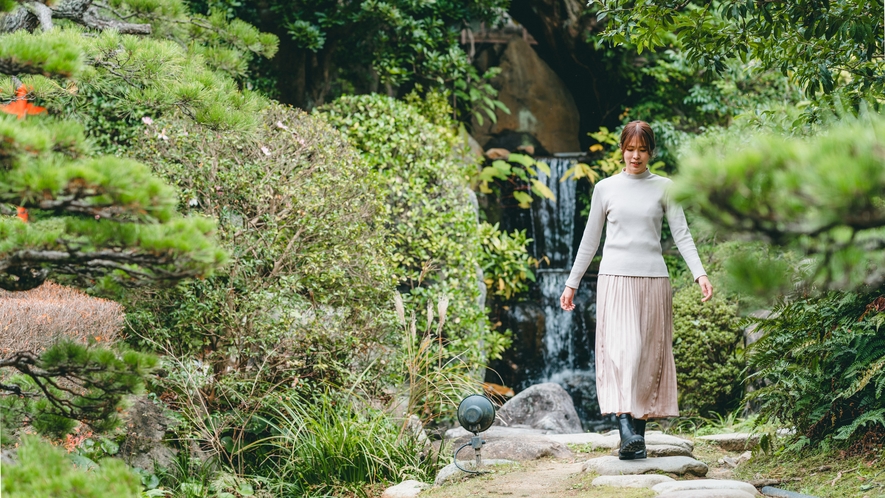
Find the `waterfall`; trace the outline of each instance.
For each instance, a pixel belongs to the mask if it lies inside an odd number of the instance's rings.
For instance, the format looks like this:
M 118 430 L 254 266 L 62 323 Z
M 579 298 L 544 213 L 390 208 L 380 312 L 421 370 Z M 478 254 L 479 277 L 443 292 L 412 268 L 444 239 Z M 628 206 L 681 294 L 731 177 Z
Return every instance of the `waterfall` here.
M 595 296 L 592 292 L 591 278 L 585 278 L 580 290 L 580 296 L 576 296 L 576 311 L 566 312 L 560 308 L 559 299 L 569 275 L 575 251 L 575 241 L 583 234 L 581 229 L 576 235 L 576 189 L 578 182 L 571 180 L 560 182 L 566 171 L 576 163 L 575 159 L 547 158 L 545 162 L 550 166 L 550 176 L 539 171 L 539 180 L 554 192 L 556 200 L 541 199 L 532 204 L 532 220 L 534 243 L 532 249 L 534 257 L 542 262 L 538 272 L 536 285 L 544 318 L 544 328 L 542 346 L 543 367 L 537 370 L 526 380 L 526 384 L 553 382 L 560 384 L 571 394 L 579 412 L 586 423 L 599 417 L 595 385 L 594 337 L 595 315 Z
M 575 298 L 576 309 L 569 313 L 560 309 L 559 300 L 571 267 L 576 247 L 583 232 L 581 217 L 578 212 L 577 188 L 590 188 L 586 182 L 558 181 L 577 161 L 567 158 L 541 158 L 551 167 L 549 176 L 540 171 L 538 179 L 554 192 L 556 200 L 535 199 L 530 210 L 516 208 L 501 214 L 502 228 L 506 230 L 525 229 L 533 241 L 528 248 L 530 254 L 540 261 L 535 283 L 530 286 L 529 293 L 518 300 L 502 304 L 495 310 L 502 330 L 509 329 L 513 332 L 513 344 L 500 359 L 491 362 L 487 378 L 488 382 L 502 383 L 520 390 L 541 382 L 555 382 L 564 387 L 571 397 L 586 429 L 597 430 L 609 423 L 600 416 L 595 386 L 595 300 L 596 279 L 589 274 L 585 276 Z

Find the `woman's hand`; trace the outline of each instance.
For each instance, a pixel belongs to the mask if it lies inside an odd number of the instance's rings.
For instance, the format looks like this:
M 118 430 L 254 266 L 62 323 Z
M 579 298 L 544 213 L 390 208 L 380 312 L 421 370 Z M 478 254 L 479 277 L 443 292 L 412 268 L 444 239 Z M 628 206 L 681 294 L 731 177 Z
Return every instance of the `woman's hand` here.
M 701 289 L 703 295 L 702 302 L 705 302 L 711 299 L 713 294 L 713 287 L 706 275 L 698 277 L 697 282 Z
M 560 304 L 562 309 L 566 311 L 572 311 L 575 307 L 573 300 L 576 290 L 570 287 L 566 286 L 560 298 Z

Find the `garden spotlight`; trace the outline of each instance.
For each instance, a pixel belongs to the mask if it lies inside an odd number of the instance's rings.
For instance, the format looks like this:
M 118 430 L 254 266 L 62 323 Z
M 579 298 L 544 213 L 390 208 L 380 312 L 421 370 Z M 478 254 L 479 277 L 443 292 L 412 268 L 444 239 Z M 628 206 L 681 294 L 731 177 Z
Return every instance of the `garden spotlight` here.
M 475 449 L 476 467 L 479 468 L 482 464 L 481 453 L 481 449 L 484 442 L 478 434 L 488 429 L 494 421 L 495 417 L 495 408 L 491 401 L 485 396 L 474 394 L 465 398 L 460 402 L 457 412 L 458 420 L 461 426 L 474 434 L 469 443 L 463 445 L 454 452 L 454 462 L 457 468 L 465 472 L 472 473 L 484 473 L 477 471 L 473 471 L 462 468 L 457 461 L 457 455 L 464 447 L 471 446 Z

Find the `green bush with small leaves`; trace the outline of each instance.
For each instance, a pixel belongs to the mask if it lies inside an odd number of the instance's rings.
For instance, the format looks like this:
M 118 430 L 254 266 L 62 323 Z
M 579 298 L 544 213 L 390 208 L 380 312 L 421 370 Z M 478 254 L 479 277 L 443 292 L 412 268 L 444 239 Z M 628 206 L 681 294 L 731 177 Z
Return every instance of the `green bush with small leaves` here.
M 869 433 L 881 433 L 885 424 L 885 337 L 882 332 L 885 321 L 885 287 L 857 292 L 831 292 L 818 296 L 805 297 L 781 303 L 773 308 L 771 317 L 753 320 L 763 337 L 750 348 L 749 363 L 753 373 L 751 379 L 764 383 L 760 388 L 748 394 L 748 400 L 759 405 L 760 421 L 775 421 L 793 428 L 805 443 L 820 443 L 829 437 L 837 441 L 850 441 Z
M 121 460 L 113 458 L 107 458 L 100 461 L 98 466 L 87 469 L 76 466 L 74 462 L 63 450 L 33 436 L 23 439 L 15 455 L 15 463 L 3 465 L 3 478 L 0 483 L 3 496 L 10 498 L 57 498 L 66 497 L 89 498 L 137 498 L 141 496 L 141 485 L 139 477 Z
M 377 173 L 384 184 L 385 210 L 396 269 L 395 274 L 406 303 L 420 309 L 446 295 L 450 297 L 449 316 L 444 332 L 452 354 L 462 354 L 468 362 L 481 363 L 500 354 L 509 342 L 505 336 L 491 330 L 484 308 L 479 304 L 481 280 L 477 277 L 481 252 L 476 209 L 467 182 L 477 167 L 475 160 L 470 157 L 452 122 L 439 116 L 427 118 L 416 107 L 381 95 L 345 96 L 319 109 L 319 113 L 341 132 L 360 153 L 366 168 Z
M 714 413 L 723 414 L 734 409 L 739 403 L 742 396 L 742 381 L 745 361 L 742 349 L 743 332 L 738 314 L 738 304 L 717 293 L 709 302 L 701 303 L 697 285 L 688 285 L 675 292 L 673 299 L 673 351 L 676 364 L 679 406 L 684 415 L 708 416 Z

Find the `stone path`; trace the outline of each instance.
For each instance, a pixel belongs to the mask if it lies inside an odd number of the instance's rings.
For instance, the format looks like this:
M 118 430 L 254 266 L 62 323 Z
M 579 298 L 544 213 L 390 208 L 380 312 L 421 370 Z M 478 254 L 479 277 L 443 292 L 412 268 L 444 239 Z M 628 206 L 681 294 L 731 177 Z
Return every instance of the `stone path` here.
M 505 458 L 524 463 L 459 484 L 467 475 L 450 465 L 440 472 L 434 487 L 402 494 L 386 493 L 382 498 L 404 498 L 418 496 L 456 498 L 463 496 L 535 496 L 592 497 L 719 498 L 751 498 L 765 496 L 750 483 L 723 478 L 708 478 L 708 465 L 694 458 L 692 441 L 652 431 L 646 437 L 650 458 L 623 462 L 615 456 L 600 456 L 582 459 L 571 450 L 579 448 L 585 451 L 617 450 L 619 439 L 616 432 L 604 434 L 546 434 L 542 431 L 528 427 L 494 427 L 482 435 L 486 443 L 482 451 L 485 462 L 507 465 Z M 725 437 L 702 438 L 731 451 L 751 450 L 758 442 L 748 435 L 729 435 Z M 457 446 L 471 436 L 460 428 L 447 432 L 447 438 Z M 731 472 L 719 470 L 714 477 L 727 477 Z M 473 456 L 466 449 L 461 457 Z M 471 463 L 464 461 L 461 465 L 467 467 Z

